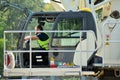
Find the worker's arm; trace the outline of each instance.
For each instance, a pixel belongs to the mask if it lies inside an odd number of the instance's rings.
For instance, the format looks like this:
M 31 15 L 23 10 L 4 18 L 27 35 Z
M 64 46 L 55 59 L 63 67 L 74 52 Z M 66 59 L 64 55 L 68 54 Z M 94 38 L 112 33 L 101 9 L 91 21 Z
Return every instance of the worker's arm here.
M 35 40 L 39 38 L 36 36 L 27 36 L 23 39 L 26 41 L 26 40 L 30 40 L 31 37 L 31 40 Z

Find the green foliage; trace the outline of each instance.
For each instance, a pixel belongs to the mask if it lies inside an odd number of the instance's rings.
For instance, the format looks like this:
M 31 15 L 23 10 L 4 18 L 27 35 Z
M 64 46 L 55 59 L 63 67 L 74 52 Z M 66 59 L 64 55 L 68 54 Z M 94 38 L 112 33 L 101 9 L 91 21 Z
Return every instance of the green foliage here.
M 22 28 L 20 27 L 22 26 L 18 26 L 19 21 L 22 20 L 24 20 L 28 17 L 26 15 L 30 14 L 32 12 L 28 12 L 30 11 L 34 12 L 43 11 L 53 11 L 54 10 L 52 6 L 51 5 L 51 4 L 44 3 L 43 0 L 9 0 L 9 3 L 15 6 L 13 7 L 14 6 L 9 6 L 4 8 L 2 18 L 5 18 L 6 20 L 6 24 L 10 26 L 6 26 L 6 29 L 9 30 L 14 30 Z
M 3 39 L 0 39 L 0 73 L 2 73 L 3 70 L 3 64 L 4 62 L 3 62 L 3 55 L 5 54 L 3 53 Z M 1 74 L 0 75 L 1 75 Z
M 3 56 L 3 39 L 0 39 L 0 57 L 1 57 L 2 54 Z M 0 61 L 1 63 L 1 60 L 4 58 L 0 58 Z
M 3 38 L 3 32 L 7 25 L 5 22 L 5 18 L 2 18 L 2 12 L 0 12 L 0 38 Z
M 46 5 L 44 5 L 44 11 L 54 11 L 54 10 L 53 6 L 49 3 L 46 3 Z

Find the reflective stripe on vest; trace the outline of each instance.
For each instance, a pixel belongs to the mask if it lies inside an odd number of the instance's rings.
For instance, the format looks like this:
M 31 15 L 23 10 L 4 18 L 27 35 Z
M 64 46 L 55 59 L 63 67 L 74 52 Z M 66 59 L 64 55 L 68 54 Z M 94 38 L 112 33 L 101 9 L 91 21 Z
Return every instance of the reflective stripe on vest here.
M 41 48 L 45 48 L 47 51 L 49 48 L 49 38 L 47 40 L 43 41 L 42 41 L 39 39 L 37 40 Z

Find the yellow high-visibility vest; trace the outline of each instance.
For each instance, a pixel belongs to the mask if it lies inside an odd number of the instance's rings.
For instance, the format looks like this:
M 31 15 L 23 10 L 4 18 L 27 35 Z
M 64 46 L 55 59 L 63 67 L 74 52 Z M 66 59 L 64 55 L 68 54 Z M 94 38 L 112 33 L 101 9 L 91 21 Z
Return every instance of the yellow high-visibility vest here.
M 43 41 L 39 39 L 37 40 L 41 48 L 43 48 L 47 50 L 49 49 L 49 39 L 50 41 L 49 37 L 47 40 Z

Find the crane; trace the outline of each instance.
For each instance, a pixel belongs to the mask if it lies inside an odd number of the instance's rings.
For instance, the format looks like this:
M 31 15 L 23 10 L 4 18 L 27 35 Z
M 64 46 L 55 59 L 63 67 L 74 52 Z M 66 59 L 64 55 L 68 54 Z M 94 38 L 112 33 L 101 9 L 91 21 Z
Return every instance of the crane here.
M 5 60 L 4 67 L 4 74 L 6 77 L 17 76 L 72 76 L 91 76 L 99 78 L 100 80 L 104 80 L 108 79 L 111 80 L 120 79 L 120 57 L 119 59 L 120 53 L 120 48 L 119 50 L 120 44 L 120 37 L 118 37 L 120 33 L 120 15 L 118 7 L 120 7 L 119 3 L 120 1 L 118 0 L 104 0 L 101 2 L 94 0 L 58 0 L 50 0 L 54 3 L 53 5 L 57 6 L 57 10 L 62 10 L 62 12 L 36 12 L 29 15 L 22 31 L 4 31 L 4 37 L 5 41 L 6 41 L 7 36 L 5 35 L 9 33 L 13 33 L 17 34 L 22 33 L 22 36 L 20 40 L 20 44 L 19 44 L 22 48 L 23 49 L 14 50 L 11 48 L 10 50 L 6 48 L 7 43 L 3 42 L 5 43 L 4 51 L 5 57 L 4 62 Z M 27 46 L 24 46 L 24 37 L 27 32 L 30 36 L 35 32 L 31 30 L 27 30 L 29 26 L 30 28 L 29 24 L 36 24 L 30 20 L 34 20 L 38 23 L 43 22 L 47 23 L 52 24 L 52 29 L 49 31 L 45 30 L 46 33 L 50 33 L 50 37 L 49 50 L 47 51 L 40 51 L 38 47 L 34 47 L 31 40 L 30 41 L 29 49 L 27 49 Z M 39 64 L 45 61 L 42 59 L 43 53 L 45 53 L 48 52 L 49 56 L 46 60 L 47 60 L 47 66 L 43 64 Z M 19 67 L 16 67 L 15 60 L 17 59 L 12 55 L 16 55 L 19 54 L 20 52 L 20 62 L 21 62 Z M 49 61 L 52 57 L 55 62 L 56 66 L 49 66 Z M 70 7 L 65 5 L 70 2 Z M 83 8 L 90 8 L 90 10 L 82 9 Z M 37 53 L 41 54 L 42 55 L 37 55 Z M 78 3 L 82 4 L 84 5 L 79 5 Z M 105 12 L 106 10 L 107 14 L 105 14 L 104 10 Z M 102 78 L 103 76 L 108 78 Z M 46 67 L 48 68 L 42 68 L 44 67 L 42 66 Z

